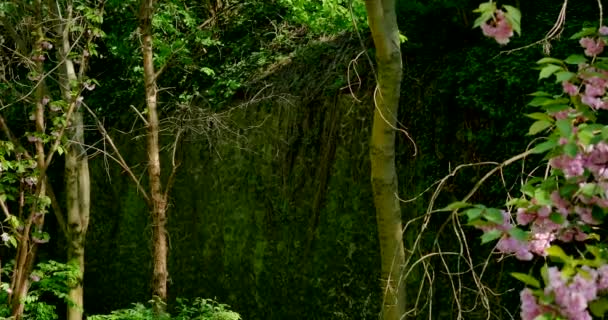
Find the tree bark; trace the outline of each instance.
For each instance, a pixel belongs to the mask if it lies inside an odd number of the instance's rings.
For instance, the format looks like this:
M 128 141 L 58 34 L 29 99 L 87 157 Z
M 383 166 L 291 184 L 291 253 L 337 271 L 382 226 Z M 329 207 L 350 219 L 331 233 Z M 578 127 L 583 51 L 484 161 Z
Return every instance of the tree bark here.
M 398 320 L 405 314 L 405 285 L 400 279 L 405 257 L 400 203 L 397 197 L 398 189 L 398 182 L 395 164 L 395 132 L 402 74 L 402 65 L 398 27 L 396 17 L 394 0 L 366 0 L 366 6 L 369 24 L 376 49 L 376 57 L 378 68 L 377 89 L 374 95 L 375 107 L 370 145 L 371 171 L 371 177 L 378 229 L 381 258 L 381 280 L 383 295 L 381 314 L 383 320 Z
M 157 99 L 156 76 L 153 61 L 152 32 L 152 22 L 154 6 L 154 0 L 142 0 L 140 10 L 140 27 L 142 43 L 144 77 L 146 104 L 148 113 L 147 136 L 148 166 L 150 189 L 152 224 L 153 256 L 153 273 L 152 286 L 153 296 L 163 302 L 167 300 L 167 280 L 168 276 L 167 263 L 167 256 L 168 252 L 166 236 L 166 202 L 165 195 L 162 190 L 160 161 L 159 156 L 159 124 L 157 110 Z
M 85 243 L 86 233 L 89 224 L 90 204 L 90 180 L 87 151 L 84 147 L 84 122 L 80 105 L 76 105 L 69 122 L 69 126 L 66 132 L 69 142 L 66 148 L 65 163 L 66 201 L 67 225 L 67 246 L 68 264 L 78 266 L 78 277 L 77 282 L 70 289 L 68 294 L 70 299 L 74 304 L 67 307 L 67 320 L 82 320 L 84 307 L 83 288 Z M 79 78 L 76 73 L 73 61 L 69 56 L 71 48 L 70 37 L 70 26 L 73 22 L 72 5 L 68 1 L 64 13 L 54 12 L 57 20 L 56 28 L 58 36 L 58 60 L 63 62 L 60 68 L 59 82 L 63 98 L 68 103 L 72 103 L 75 98 L 71 92 L 81 89 L 77 86 Z M 86 68 L 86 59 L 81 62 L 80 68 Z M 83 69 L 80 74 L 85 74 Z M 55 10 L 60 10 L 56 6 Z

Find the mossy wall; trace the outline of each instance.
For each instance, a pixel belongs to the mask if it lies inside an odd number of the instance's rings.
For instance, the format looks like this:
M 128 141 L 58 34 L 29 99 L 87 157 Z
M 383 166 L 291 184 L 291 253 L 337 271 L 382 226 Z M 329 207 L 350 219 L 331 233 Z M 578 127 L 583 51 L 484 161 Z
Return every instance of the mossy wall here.
M 214 297 L 231 305 L 247 319 L 346 319 L 375 317 L 379 292 L 375 220 L 371 195 L 367 146 L 371 109 L 366 90 L 352 89 L 364 99 L 358 103 L 344 87 L 347 63 L 358 48 L 352 39 L 341 43 L 318 43 L 264 77 L 252 80 L 251 93 L 269 83 L 273 84 L 267 96 L 259 102 L 236 108 L 223 121 L 232 128 L 214 135 L 188 135 L 181 144 L 177 156 L 181 163 L 171 193 L 168 228 L 170 248 L 170 296 L 175 297 Z M 106 171 L 106 159 L 100 156 L 92 160 L 93 207 L 87 245 L 88 252 L 86 280 L 87 292 L 87 309 L 94 313 L 125 306 L 132 301 L 148 301 L 150 269 L 149 220 L 144 202 L 127 175 L 113 163 Z M 136 139 L 137 133 L 116 138 L 127 163 L 136 164 L 133 171 L 144 176 L 145 154 L 143 139 Z M 165 164 L 171 163 L 167 154 L 163 159 Z

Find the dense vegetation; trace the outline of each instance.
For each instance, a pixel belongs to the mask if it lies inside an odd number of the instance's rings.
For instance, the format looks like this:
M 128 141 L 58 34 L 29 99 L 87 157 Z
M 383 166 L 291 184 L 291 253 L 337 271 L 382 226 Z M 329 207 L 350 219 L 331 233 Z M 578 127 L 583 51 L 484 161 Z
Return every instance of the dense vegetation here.
M 5 218 L 0 224 L 3 245 L 0 249 L 0 317 L 8 317 L 20 307 L 24 319 L 60 319 L 88 314 L 90 319 L 377 319 L 383 300 L 378 232 L 370 174 L 370 141 L 378 65 L 364 1 L 329 0 L 155 1 L 150 21 L 154 77 L 146 77 L 144 1 L 124 0 L 45 1 L 0 1 L 0 200 Z M 460 257 L 447 255 L 425 256 L 433 251 L 458 252 L 461 236 L 469 242 L 475 266 L 484 264 L 494 248 L 477 241 L 482 232 L 471 228 L 463 236 L 450 229 L 448 214 L 424 216 L 432 200 L 436 209 L 463 198 L 487 171 L 485 166 L 465 167 L 444 184 L 438 197 L 433 196 L 434 185 L 460 164 L 503 161 L 524 150 L 533 139 L 526 134 L 532 121 L 524 116 L 531 93 L 552 85 L 538 82 L 534 62 L 546 55 L 541 44 L 521 48 L 545 37 L 562 8 L 553 1 L 526 1 L 510 3 L 522 12 L 521 33 L 502 48 L 473 27 L 479 2 L 471 0 L 402 1 L 396 3 L 403 71 L 396 137 L 396 160 L 405 252 L 413 269 L 405 281 L 407 318 L 455 319 L 463 309 L 467 319 L 498 319 L 517 318 L 521 284 L 507 272 L 527 272 L 531 267 L 512 260 L 489 258 L 482 281 L 494 292 L 478 302 L 477 281 Z M 166 221 L 153 220 L 154 194 L 149 145 L 150 107 L 149 85 L 153 79 L 158 110 L 161 195 L 165 197 Z M 515 166 L 488 180 L 470 201 L 500 207 L 507 192 L 517 193 L 522 168 Z M 597 22 L 597 4 L 591 0 L 569 4 L 565 36 Z M 167 236 L 167 297 L 155 289 L 158 278 L 155 248 L 159 233 Z M 88 185 L 80 178 L 85 159 L 90 181 L 90 214 L 70 216 L 73 199 L 83 195 L 70 187 Z M 552 40 L 551 56 L 566 56 L 580 47 L 576 41 Z M 27 289 L 20 301 L 12 284 L 18 277 Z M 463 288 L 456 293 L 448 270 L 458 273 Z M 77 286 L 84 288 L 84 310 L 73 297 Z M 72 76 L 66 60 L 76 66 Z

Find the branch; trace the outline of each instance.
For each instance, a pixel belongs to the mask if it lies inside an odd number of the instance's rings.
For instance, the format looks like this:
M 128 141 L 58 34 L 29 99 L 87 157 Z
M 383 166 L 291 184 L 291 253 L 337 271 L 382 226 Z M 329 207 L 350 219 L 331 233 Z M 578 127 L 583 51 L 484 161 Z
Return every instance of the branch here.
M 124 169 L 134 182 L 136 185 L 138 190 L 142 195 L 147 203 L 150 204 L 150 199 L 145 189 L 140 185 L 139 181 L 125 161 L 115 144 L 103 125 L 100 121 L 95 113 L 83 102 L 83 105 L 91 115 L 95 121 L 102 135 L 109 143 L 112 148 L 116 153 L 119 165 Z
M 60 227 L 65 236 L 67 237 L 67 230 L 65 220 L 62 211 L 53 191 L 51 184 L 49 183 L 47 179 L 44 179 L 45 186 L 47 190 L 55 216 Z M 5 135 L 6 135 L 13 144 L 23 150 L 23 154 L 27 159 L 31 160 L 32 158 L 26 149 L 22 146 L 17 138 L 13 135 L 4 118 L 1 114 L 0 116 L 0 126 Z M 4 202 L 1 203 L 3 211 L 5 211 L 5 215 L 9 211 L 5 210 L 5 206 Z

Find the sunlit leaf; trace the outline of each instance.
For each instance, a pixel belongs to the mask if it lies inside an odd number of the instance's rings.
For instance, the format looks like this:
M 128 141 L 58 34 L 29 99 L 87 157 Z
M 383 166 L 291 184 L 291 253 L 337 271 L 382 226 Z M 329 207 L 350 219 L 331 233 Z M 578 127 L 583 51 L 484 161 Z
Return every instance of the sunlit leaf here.
M 463 208 L 471 206 L 469 203 L 461 201 L 456 201 L 443 208 L 438 210 L 439 211 L 452 211 Z
M 512 276 L 517 279 L 521 281 L 527 285 L 536 288 L 540 288 L 540 282 L 535 278 L 527 274 L 522 273 L 512 272 L 511 275 Z
M 558 71 L 561 70 L 563 70 L 563 67 L 556 65 L 551 64 L 544 66 L 541 70 L 539 76 L 539 80 L 550 77 L 552 75 Z
M 543 153 L 556 147 L 557 146 L 557 142 L 554 140 L 549 140 L 535 146 L 532 151 L 532 153 L 539 154 L 539 153 Z
M 484 215 L 484 216 L 488 221 L 501 225 L 504 223 L 504 219 L 502 211 L 498 209 L 493 208 L 489 208 L 485 210 Z
M 502 236 L 502 232 L 499 230 L 495 229 L 484 233 L 481 237 L 481 243 L 484 244 L 495 240 L 501 237 Z
M 571 55 L 564 60 L 565 63 L 570 64 L 577 65 L 588 62 L 587 61 L 587 58 L 582 55 L 577 54 Z
M 547 129 L 552 126 L 552 123 L 548 121 L 544 120 L 540 120 L 535 122 L 531 125 L 531 126 L 529 130 L 528 135 L 534 135 Z
M 538 64 L 546 64 L 551 63 L 560 64 L 563 62 L 562 60 L 550 57 L 545 57 L 535 62 Z

